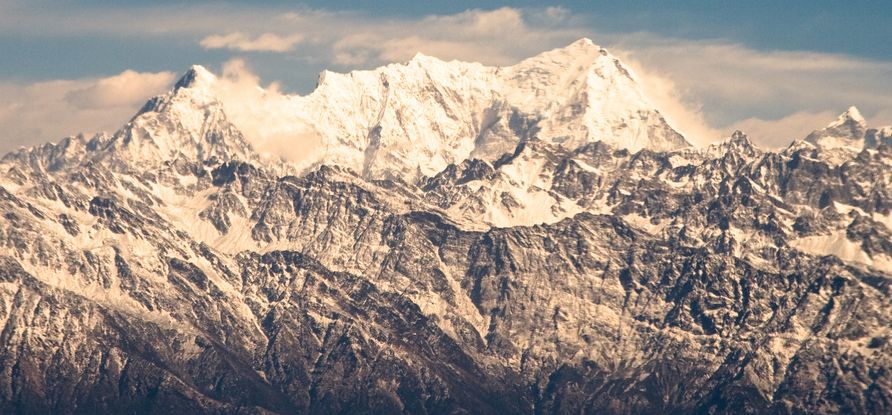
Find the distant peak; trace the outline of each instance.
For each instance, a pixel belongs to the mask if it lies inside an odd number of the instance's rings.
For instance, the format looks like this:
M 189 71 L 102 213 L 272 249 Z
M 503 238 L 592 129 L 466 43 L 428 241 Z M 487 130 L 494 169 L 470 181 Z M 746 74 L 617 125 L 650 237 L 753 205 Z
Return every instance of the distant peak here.
M 861 150 L 863 145 L 863 141 L 866 131 L 866 122 L 864 118 L 856 107 L 851 106 L 834 121 L 821 130 L 815 130 L 804 139 L 822 149 L 829 149 L 843 147 Z
M 596 45 L 592 40 L 586 37 L 583 37 L 573 42 L 570 46 L 591 47 L 595 47 L 600 48 L 600 46 Z
M 575 55 L 581 53 L 587 55 L 596 56 L 594 55 L 607 56 L 611 56 L 604 47 L 593 42 L 591 39 L 585 37 L 580 39 L 579 39 L 563 48 L 561 49 L 568 52 L 572 51 Z
M 743 131 L 737 130 L 731 134 L 730 138 L 720 142 L 709 145 L 705 150 L 705 153 L 713 157 L 723 157 L 729 154 L 733 154 L 753 157 L 760 154 L 761 150 L 753 144 L 749 137 Z
M 839 115 L 837 119 L 826 127 L 825 130 L 830 129 L 838 129 L 843 128 L 854 131 L 858 130 L 858 131 L 866 129 L 866 121 L 860 112 L 855 106 L 851 106 L 846 111 Z M 863 134 L 863 131 L 862 131 L 857 134 Z
M 552 59 L 557 60 L 574 59 L 585 56 L 594 59 L 608 55 L 606 50 L 601 47 L 588 38 L 581 38 L 565 46 L 551 49 L 524 61 L 534 61 L 544 59 Z
M 184 73 L 176 83 L 173 89 L 166 94 L 157 96 L 150 98 L 136 114 L 134 118 L 149 112 L 157 112 L 162 111 L 170 105 L 171 99 L 178 96 L 189 96 L 190 100 L 201 97 L 199 101 L 207 103 L 215 101 L 214 90 L 213 86 L 217 80 L 216 76 L 204 67 L 200 65 L 193 65 Z
M 750 141 L 747 135 L 743 131 L 739 130 L 735 130 L 732 134 L 731 137 L 731 141 L 734 142 L 749 144 L 751 142 Z
M 732 134 L 730 139 L 726 141 L 729 146 L 748 149 L 755 149 L 756 147 L 746 133 L 739 130 L 735 130 Z
M 835 123 L 830 125 L 841 125 L 845 124 L 849 122 L 854 122 L 858 124 L 867 124 L 864 118 L 860 112 L 855 106 L 850 106 L 844 113 L 840 115 Z
M 414 63 L 420 65 L 434 63 L 440 63 L 445 62 L 439 58 L 433 56 L 427 55 L 421 52 L 416 52 L 415 54 L 408 63 Z
M 216 76 L 201 65 L 193 65 L 178 81 L 175 86 L 175 90 L 178 90 L 182 88 L 193 88 L 205 85 L 208 85 L 216 81 Z

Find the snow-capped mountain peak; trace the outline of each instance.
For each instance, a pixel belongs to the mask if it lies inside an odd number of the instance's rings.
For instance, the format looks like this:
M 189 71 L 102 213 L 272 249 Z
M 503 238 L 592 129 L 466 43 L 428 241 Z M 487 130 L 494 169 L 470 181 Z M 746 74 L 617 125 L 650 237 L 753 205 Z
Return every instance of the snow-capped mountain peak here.
M 435 63 L 442 63 L 445 62 L 433 56 L 428 55 L 421 52 L 416 52 L 413 56 L 407 63 L 408 64 L 414 63 L 420 65 L 426 62 Z
M 863 141 L 867 126 L 864 118 L 856 107 L 852 106 L 843 113 L 834 121 L 821 130 L 816 130 L 807 136 L 806 140 L 825 150 L 840 148 L 859 150 L 863 147 Z
M 251 159 L 254 153 L 240 131 L 228 121 L 223 109 L 224 105 L 217 95 L 217 77 L 202 66 L 194 65 L 182 76 L 169 93 L 151 98 L 128 124 L 114 134 L 108 144 L 106 157 L 131 164 L 152 164 L 182 157 L 200 160 L 206 160 L 213 157 L 225 160 L 232 158 Z
M 737 130 L 732 133 L 730 138 L 721 142 L 712 144 L 701 150 L 703 153 L 711 157 L 718 158 L 728 154 L 735 154 L 747 157 L 756 157 L 761 152 L 758 148 L 744 132 Z
M 842 114 L 841 114 L 835 124 L 839 124 L 840 125 L 848 123 L 853 123 L 861 125 L 865 125 L 866 121 L 856 106 L 851 106 Z
M 435 174 L 450 164 L 470 158 L 492 161 L 513 150 L 519 142 L 534 138 L 569 148 L 600 140 L 634 151 L 644 148 L 661 151 L 690 146 L 683 137 L 667 123 L 620 61 L 588 39 L 582 39 L 562 48 L 551 50 L 508 67 L 490 67 L 477 63 L 446 61 L 419 53 L 406 63 L 388 65 L 375 69 L 342 74 L 329 71 L 321 72 L 316 90 L 305 96 L 291 96 L 278 108 L 283 117 L 301 125 L 292 139 L 297 142 L 311 137 L 320 143 L 301 164 L 335 163 L 352 169 L 369 178 L 396 177 L 412 180 Z M 182 86 L 213 83 L 213 75 L 200 67 L 193 67 L 181 81 Z M 280 140 L 289 140 L 286 133 Z
M 192 65 L 176 83 L 174 89 L 177 90 L 183 88 L 199 88 L 208 89 L 217 81 L 217 77 L 211 72 L 201 65 Z
M 517 108 L 541 119 L 537 124 L 539 137 L 569 147 L 573 147 L 602 139 L 617 147 L 635 151 L 645 148 L 658 151 L 673 150 L 689 146 L 686 140 L 667 123 L 645 94 L 627 67 L 617 58 L 587 38 L 583 38 L 565 47 L 545 52 L 506 69 L 506 94 Z

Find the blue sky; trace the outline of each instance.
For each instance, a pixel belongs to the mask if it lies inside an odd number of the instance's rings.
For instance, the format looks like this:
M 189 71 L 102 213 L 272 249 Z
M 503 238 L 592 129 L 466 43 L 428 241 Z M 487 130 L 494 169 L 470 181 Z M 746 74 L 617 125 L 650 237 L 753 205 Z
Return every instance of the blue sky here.
M 498 2 L 494 1 L 409 2 L 401 1 L 334 1 L 299 2 L 280 1 L 228 2 L 205 2 L 223 7 L 269 11 L 311 9 L 354 12 L 369 17 L 420 18 L 431 14 L 448 15 L 471 9 L 493 10 L 501 7 L 540 8 L 544 5 L 558 6 L 585 17 L 592 29 L 613 34 L 647 32 L 671 38 L 724 40 L 763 50 L 788 50 L 839 53 L 873 59 L 892 60 L 892 1 L 757 1 L 735 2 L 698 1 L 569 1 L 546 3 L 539 1 Z M 112 33 L 99 34 L 87 27 L 71 31 L 56 33 L 42 25 L 25 30 L 7 22 L 20 14 L 38 15 L 53 10 L 43 21 L 50 26 L 68 13 L 81 14 L 111 10 L 134 11 L 145 10 L 147 2 L 167 9 L 186 8 L 199 2 L 153 1 L 72 1 L 49 2 L 39 0 L 27 2 L 0 1 L 0 7 L 9 7 L 11 12 L 0 25 L 0 53 L 13 59 L 0 60 L 0 78 L 30 80 L 94 75 L 137 66 L 142 70 L 178 69 L 196 60 L 221 63 L 226 54 L 209 52 L 198 47 L 192 39 L 163 34 L 116 36 Z
M 872 123 L 892 124 L 892 1 L 786 1 L 782 2 L 624 1 L 495 2 L 491 1 L 412 2 L 390 1 L 260 2 L 86 1 L 0 0 L 0 101 L 0 128 L 8 133 L 0 139 L 0 152 L 21 145 L 59 139 L 66 134 L 116 128 L 150 95 L 164 91 L 172 80 L 194 62 L 220 72 L 225 63 L 239 58 L 264 86 L 275 80 L 283 91 L 306 93 L 313 89 L 318 72 L 326 68 L 344 71 L 404 60 L 419 51 L 436 56 L 505 65 L 585 36 L 612 50 L 647 80 L 660 107 L 686 129 L 708 141 L 740 127 L 766 146 L 777 146 L 826 123 L 850 105 L 857 105 Z M 50 126 L 40 120 L 48 113 L 67 113 Z

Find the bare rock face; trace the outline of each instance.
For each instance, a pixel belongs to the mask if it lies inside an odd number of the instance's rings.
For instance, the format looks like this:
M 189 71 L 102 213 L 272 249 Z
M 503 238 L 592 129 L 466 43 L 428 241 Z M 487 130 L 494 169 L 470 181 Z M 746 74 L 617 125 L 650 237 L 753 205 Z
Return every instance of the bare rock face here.
M 887 126 L 882 128 L 872 128 L 867 130 L 865 134 L 865 141 L 864 146 L 867 148 L 876 148 L 882 145 L 892 146 L 892 126 Z
M 823 158 L 813 144 L 799 142 L 780 152 L 762 151 L 742 133 L 709 148 L 622 148 L 606 140 L 582 139 L 574 145 L 535 135 L 522 138 L 499 158 L 468 155 L 414 181 L 323 164 L 300 172 L 257 155 L 215 100 L 199 88 L 211 75 L 194 68 L 169 95 L 157 98 L 116 135 L 69 139 L 7 155 L 0 162 L 0 413 L 206 413 L 229 414 L 353 413 L 633 414 L 646 413 L 892 413 L 892 174 L 892 149 L 880 141 L 839 162 Z

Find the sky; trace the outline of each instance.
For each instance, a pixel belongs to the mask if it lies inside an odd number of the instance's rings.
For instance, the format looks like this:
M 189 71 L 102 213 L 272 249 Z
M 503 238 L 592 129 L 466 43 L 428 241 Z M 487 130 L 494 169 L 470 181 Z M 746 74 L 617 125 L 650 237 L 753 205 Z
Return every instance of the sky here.
M 56 140 L 72 134 L 117 130 L 151 96 L 165 92 L 191 64 L 201 64 L 218 73 L 234 68 L 246 79 L 284 93 L 310 93 L 322 69 L 346 71 L 405 61 L 419 52 L 445 59 L 476 61 L 491 65 L 507 65 L 586 36 L 609 50 L 634 70 L 649 96 L 672 123 L 697 144 L 711 143 L 741 128 L 763 147 L 778 148 L 832 121 L 850 106 L 857 106 L 874 127 L 892 123 L 892 1 L 692 1 L 493 1 L 409 2 L 388 0 L 350 2 L 337 0 L 298 2 L 274 1 L 226 2 L 19 0 L 0 0 L 0 151 Z

